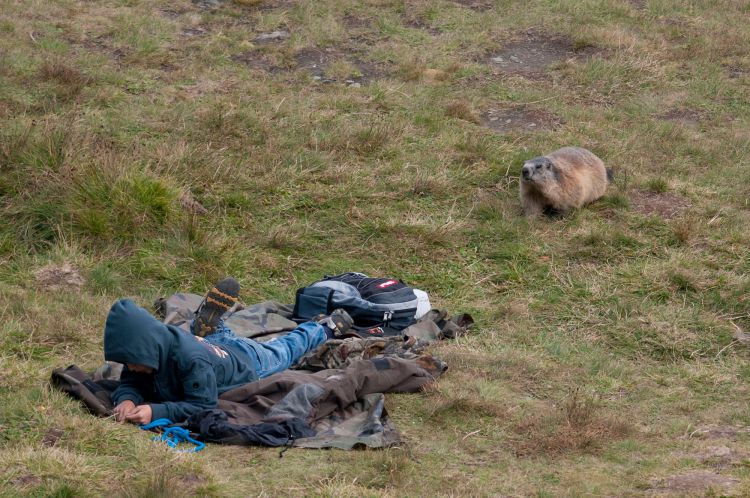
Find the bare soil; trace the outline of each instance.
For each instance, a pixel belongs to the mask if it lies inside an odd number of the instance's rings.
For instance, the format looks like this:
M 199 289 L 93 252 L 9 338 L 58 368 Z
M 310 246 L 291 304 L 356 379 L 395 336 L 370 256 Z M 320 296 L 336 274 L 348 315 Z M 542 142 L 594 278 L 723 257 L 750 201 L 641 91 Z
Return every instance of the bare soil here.
M 500 133 L 516 130 L 533 131 L 553 129 L 562 124 L 562 120 L 553 114 L 543 110 L 533 109 L 528 109 L 524 107 L 515 107 L 517 108 L 494 109 L 490 109 L 481 114 L 481 121 L 484 126 Z
M 50 290 L 66 289 L 70 290 L 79 289 L 85 284 L 85 280 L 81 275 L 78 270 L 68 263 L 64 263 L 61 267 L 53 264 L 44 267 L 36 271 L 35 275 L 37 283 L 43 287 Z
M 690 437 L 694 437 L 708 439 L 721 439 L 736 440 L 739 435 L 750 435 L 750 427 L 723 425 L 709 425 L 700 427 L 693 432 L 692 432 Z
M 698 124 L 704 117 L 704 113 L 698 110 L 686 108 L 676 108 L 658 116 L 658 118 L 662 120 L 675 122 L 690 125 Z
M 422 18 L 413 16 L 405 15 L 403 22 L 404 26 L 415 29 L 423 30 L 433 36 L 436 36 L 442 33 L 442 31 L 436 28 L 429 26 Z
M 488 59 L 488 63 L 497 68 L 504 74 L 518 74 L 529 77 L 538 76 L 544 72 L 550 65 L 572 59 L 583 59 L 589 57 L 598 51 L 595 47 L 588 46 L 577 49 L 570 38 L 559 36 L 549 36 L 528 31 L 521 39 L 505 45 L 503 49 L 497 52 L 491 53 Z
M 697 452 L 685 455 L 703 463 L 721 467 L 740 465 L 750 457 L 747 452 L 735 450 L 727 446 L 708 446 Z
M 283 66 L 273 63 L 268 56 L 259 51 L 248 51 L 231 57 L 234 61 L 242 63 L 251 68 L 258 69 L 273 73 L 289 71 L 306 71 L 317 81 L 323 83 L 330 83 L 363 84 L 382 77 L 388 73 L 387 68 L 377 64 L 363 61 L 350 55 L 351 51 L 346 51 L 336 48 L 319 49 L 314 47 L 300 50 L 293 57 L 293 63 L 289 66 Z M 356 73 L 340 80 L 327 75 L 327 69 L 334 63 L 339 61 L 346 61 L 356 67 Z
M 42 446 L 47 447 L 54 447 L 58 443 L 59 439 L 63 436 L 64 432 L 62 429 L 53 427 L 47 431 L 43 437 L 41 442 Z
M 696 470 L 667 477 L 656 484 L 652 489 L 657 494 L 675 494 L 680 495 L 704 492 L 713 489 L 724 491 L 728 491 L 738 483 L 738 479 L 726 477 L 710 471 L 700 470 Z
M 492 2 L 485 0 L 454 0 L 454 3 L 470 9 L 475 11 L 482 12 L 488 10 L 492 8 Z
M 689 206 L 689 202 L 684 198 L 678 195 L 668 192 L 664 193 L 659 193 L 646 190 L 632 190 L 629 194 L 630 203 L 633 210 L 646 215 L 656 215 L 664 219 L 671 219 L 678 215 Z

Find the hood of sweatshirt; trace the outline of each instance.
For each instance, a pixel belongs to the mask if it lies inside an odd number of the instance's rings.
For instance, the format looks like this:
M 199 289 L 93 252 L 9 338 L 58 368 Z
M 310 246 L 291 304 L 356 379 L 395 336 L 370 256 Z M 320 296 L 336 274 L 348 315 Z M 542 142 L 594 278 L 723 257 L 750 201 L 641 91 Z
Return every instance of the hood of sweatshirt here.
M 153 369 L 157 372 L 166 366 L 167 360 L 171 345 L 175 339 L 174 335 L 165 324 L 156 319 L 144 309 L 140 307 L 131 300 L 123 299 L 113 304 L 107 317 L 104 334 L 104 350 L 105 360 L 126 364 L 128 363 L 144 365 Z

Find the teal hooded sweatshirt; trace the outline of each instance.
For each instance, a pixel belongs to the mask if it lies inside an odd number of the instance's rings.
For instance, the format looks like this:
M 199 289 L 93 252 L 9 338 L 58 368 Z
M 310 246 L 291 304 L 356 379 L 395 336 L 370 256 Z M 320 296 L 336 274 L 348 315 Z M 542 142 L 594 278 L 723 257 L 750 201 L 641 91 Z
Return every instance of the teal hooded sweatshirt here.
M 167 418 L 175 422 L 184 421 L 193 414 L 204 409 L 214 408 L 217 404 L 219 394 L 249 382 L 259 380 L 249 355 L 241 350 L 226 346 L 219 347 L 174 326 L 162 323 L 132 301 L 125 299 L 113 304 L 106 321 L 104 336 L 104 356 L 107 361 L 145 365 L 155 371 L 151 374 L 135 373 L 124 367 L 120 385 L 112 394 L 112 401 L 116 405 L 126 400 L 132 400 L 136 405 L 148 402 L 152 409 L 152 420 Z

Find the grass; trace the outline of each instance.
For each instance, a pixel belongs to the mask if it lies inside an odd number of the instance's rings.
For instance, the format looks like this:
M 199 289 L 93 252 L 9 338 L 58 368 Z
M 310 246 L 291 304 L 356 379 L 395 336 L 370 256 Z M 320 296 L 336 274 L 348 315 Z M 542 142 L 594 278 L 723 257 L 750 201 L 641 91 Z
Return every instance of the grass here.
M 685 437 L 701 425 L 748 426 L 748 349 L 732 335 L 750 329 L 750 162 L 750 32 L 747 2 L 666 0 L 405 1 L 401 0 L 234 1 L 207 10 L 188 1 L 0 2 L 0 494 L 7 496 L 198 496 L 289 495 L 338 496 L 497 495 L 532 496 L 642 496 L 668 476 L 705 468 L 741 480 L 729 494 L 750 495 L 748 463 L 712 468 L 693 456 L 709 445 L 746 446 L 747 436 L 721 442 Z M 290 451 L 214 446 L 194 457 L 169 453 L 136 429 L 96 419 L 46 384 L 52 368 L 73 363 L 93 369 L 102 361 L 101 334 L 108 306 L 119 296 L 131 296 L 144 305 L 177 290 L 200 292 L 225 274 L 239 277 L 245 301 L 292 300 L 296 288 L 329 273 L 349 270 L 396 276 L 429 292 L 436 306 L 472 313 L 479 324 L 476 334 L 432 347 L 451 367 L 432 389 L 417 395 L 388 395 L 389 412 L 403 432 L 404 446 L 384 451 Z M 516 188 L 522 161 L 565 144 L 593 149 L 616 173 L 603 200 L 562 218 L 530 220 L 521 217 Z M 572 52 L 535 73 L 508 73 L 487 62 L 505 46 L 528 37 L 566 44 Z M 548 115 L 555 126 L 494 132 L 482 120 L 489 108 Z M 37 269 L 69 263 L 86 278 L 83 287 L 55 289 L 36 281 Z M 286 29 L 290 38 L 266 44 L 253 42 L 259 33 Z M 304 70 L 314 47 L 324 50 L 326 68 Z M 64 431 L 56 446 L 41 445 L 51 427 Z M 208 213 L 185 205 L 185 197 L 199 203 Z M 725 492 L 708 488 L 693 490 L 696 495 Z

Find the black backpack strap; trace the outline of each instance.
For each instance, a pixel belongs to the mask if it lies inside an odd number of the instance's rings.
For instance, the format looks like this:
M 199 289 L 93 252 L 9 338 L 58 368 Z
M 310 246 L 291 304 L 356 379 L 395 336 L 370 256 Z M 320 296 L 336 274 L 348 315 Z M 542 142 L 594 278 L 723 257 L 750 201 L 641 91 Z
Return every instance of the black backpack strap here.
M 303 292 L 305 288 L 303 287 L 304 288 L 299 288 L 296 292 L 295 298 L 295 302 L 293 310 L 293 317 L 299 317 L 300 297 L 300 296 Z

